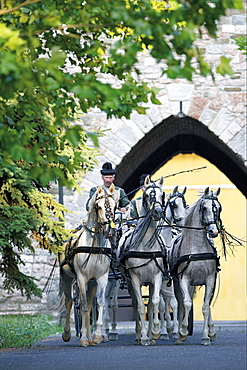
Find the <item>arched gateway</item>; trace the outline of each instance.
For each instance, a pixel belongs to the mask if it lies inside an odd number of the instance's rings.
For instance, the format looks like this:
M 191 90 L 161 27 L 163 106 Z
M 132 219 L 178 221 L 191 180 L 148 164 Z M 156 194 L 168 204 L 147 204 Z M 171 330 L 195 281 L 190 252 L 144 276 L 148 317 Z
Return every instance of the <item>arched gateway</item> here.
M 195 153 L 206 159 L 213 164 L 227 176 L 247 198 L 247 175 L 246 168 L 242 159 L 228 146 L 204 125 L 200 122 L 190 117 L 182 117 L 170 116 L 155 127 L 138 142 L 135 146 L 123 159 L 117 167 L 116 182 L 125 189 L 127 193 L 138 187 L 140 174 L 145 173 L 152 174 L 172 157 L 179 153 Z M 135 194 L 129 194 L 131 198 Z

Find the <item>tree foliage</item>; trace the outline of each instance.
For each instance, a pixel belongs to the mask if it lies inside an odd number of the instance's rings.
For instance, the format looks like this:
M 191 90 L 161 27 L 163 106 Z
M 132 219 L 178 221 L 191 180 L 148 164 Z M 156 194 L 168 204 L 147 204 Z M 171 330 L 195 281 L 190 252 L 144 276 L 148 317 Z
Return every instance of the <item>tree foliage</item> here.
M 78 122 L 79 117 L 94 107 L 106 112 L 107 116 L 129 117 L 133 109 L 145 114 L 145 109 L 141 103 L 151 101 L 157 105 L 156 90 L 141 80 L 137 62 L 139 53 L 148 52 L 159 62 L 164 61 L 163 73 L 170 78 L 182 77 L 191 81 L 193 74 L 207 75 L 213 72 L 193 43 L 205 30 L 214 38 L 216 34 L 218 21 L 228 8 L 241 8 L 241 0 L 179 0 L 175 1 L 135 0 L 62 0 L 28 0 L 24 1 L 2 0 L 0 12 L 0 221 L 0 251 L 2 255 L 0 270 L 4 278 L 4 287 L 9 290 L 18 289 L 29 297 L 32 293 L 41 295 L 33 279 L 21 273 L 19 266 L 22 262 L 19 253 L 26 247 L 33 251 L 32 238 L 41 247 L 55 253 L 59 252 L 62 241 L 69 235 L 62 225 L 64 209 L 45 191 L 52 180 L 71 189 L 77 186 L 79 178 L 95 165 L 98 151 L 88 142 L 89 137 L 97 146 L 97 139 L 102 132 L 87 132 Z M 225 57 L 217 69 L 220 74 L 231 73 L 229 62 Z

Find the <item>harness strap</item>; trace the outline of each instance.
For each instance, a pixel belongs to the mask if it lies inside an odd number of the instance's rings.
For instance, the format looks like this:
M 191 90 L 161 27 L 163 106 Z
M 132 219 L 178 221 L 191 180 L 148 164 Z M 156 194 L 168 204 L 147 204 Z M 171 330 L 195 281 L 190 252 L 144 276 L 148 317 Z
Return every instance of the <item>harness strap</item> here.
M 217 271 L 220 264 L 219 261 L 220 257 L 218 257 L 216 253 L 197 253 L 199 254 L 194 254 L 184 255 L 180 257 L 179 258 L 175 264 L 172 269 L 171 274 L 174 278 L 175 275 L 177 275 L 177 270 L 180 264 L 187 262 L 185 267 L 182 272 L 188 267 L 190 262 L 193 261 L 210 260 L 212 259 L 216 261 L 216 262 Z
M 148 259 L 165 258 L 166 256 L 166 254 L 164 252 L 160 251 L 149 252 L 137 251 L 129 251 L 122 257 L 121 262 L 122 263 L 123 263 L 127 260 L 125 259 L 132 258 Z
M 105 247 L 92 247 L 84 246 L 80 246 L 73 250 L 73 255 L 77 254 L 78 253 L 82 253 L 99 254 L 106 254 L 107 256 L 111 256 L 112 252 L 111 248 Z

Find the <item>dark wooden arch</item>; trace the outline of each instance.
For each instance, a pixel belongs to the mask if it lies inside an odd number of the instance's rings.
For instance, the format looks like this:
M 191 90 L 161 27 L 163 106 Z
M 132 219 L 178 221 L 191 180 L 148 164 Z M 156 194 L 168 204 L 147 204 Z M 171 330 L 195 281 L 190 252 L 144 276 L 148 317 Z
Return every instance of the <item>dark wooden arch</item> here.
M 170 159 L 179 153 L 194 153 L 206 159 L 213 164 L 230 179 L 233 184 L 247 197 L 247 169 L 242 159 L 235 154 L 232 150 L 202 123 L 188 116 L 181 118 L 174 116 L 170 116 L 155 127 L 140 140 L 122 160 L 116 169 L 116 184 L 124 188 L 130 199 L 134 196 L 135 192 L 130 193 L 139 186 L 139 178 L 141 174 L 146 173 L 153 174 Z

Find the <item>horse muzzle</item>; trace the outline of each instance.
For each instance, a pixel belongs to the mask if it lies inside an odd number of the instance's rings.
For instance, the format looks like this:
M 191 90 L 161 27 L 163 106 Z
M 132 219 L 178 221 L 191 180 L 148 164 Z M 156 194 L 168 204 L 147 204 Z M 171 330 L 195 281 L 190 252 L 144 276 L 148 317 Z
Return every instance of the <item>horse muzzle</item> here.
M 216 225 L 217 224 L 211 224 L 208 226 L 208 230 L 207 231 L 210 237 L 214 238 L 218 236 L 218 229 Z

